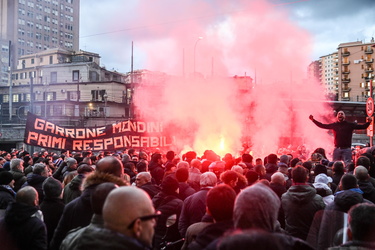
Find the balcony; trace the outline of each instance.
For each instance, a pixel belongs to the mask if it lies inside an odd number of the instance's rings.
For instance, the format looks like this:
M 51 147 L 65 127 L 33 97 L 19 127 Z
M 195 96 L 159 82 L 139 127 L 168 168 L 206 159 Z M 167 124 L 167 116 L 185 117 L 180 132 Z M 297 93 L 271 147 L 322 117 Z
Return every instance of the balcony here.
M 350 83 L 351 79 L 349 78 L 342 78 L 342 83 Z
M 342 65 L 349 65 L 350 63 L 350 61 L 346 60 L 348 61 L 344 61 L 343 60 Z
M 364 72 L 369 73 L 373 72 L 373 68 L 369 67 L 364 70 L 366 71 Z
M 368 48 L 365 50 L 365 54 L 372 54 L 373 53 L 373 49 L 369 48 Z
M 345 68 L 342 72 L 342 74 L 349 74 L 350 72 L 350 70 L 346 69 Z
M 373 63 L 374 59 L 372 58 L 366 58 L 365 61 L 367 63 Z
M 348 51 L 343 51 L 342 54 L 343 57 L 346 57 L 350 55 L 350 52 Z

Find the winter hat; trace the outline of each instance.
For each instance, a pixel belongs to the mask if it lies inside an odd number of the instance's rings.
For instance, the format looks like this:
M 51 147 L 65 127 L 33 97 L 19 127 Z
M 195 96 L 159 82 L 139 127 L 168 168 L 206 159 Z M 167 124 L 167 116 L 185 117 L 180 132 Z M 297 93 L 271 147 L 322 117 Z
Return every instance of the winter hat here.
M 163 180 L 161 184 L 162 191 L 163 191 L 167 194 L 174 194 L 179 187 L 179 184 L 176 178 L 172 175 L 167 175 Z
M 280 162 L 283 163 L 288 164 L 289 160 L 289 157 L 286 155 L 281 155 L 280 158 Z
M 52 178 L 54 177 L 49 177 L 43 182 L 42 187 L 43 191 L 45 195 L 45 197 L 52 198 L 56 198 L 60 196 L 62 192 L 63 186 L 62 188 L 62 184 L 59 180 Z
M 333 181 L 332 178 L 327 176 L 326 174 L 322 173 L 320 174 L 319 174 L 316 176 L 315 177 L 314 183 L 322 183 L 327 184 Z
M 317 164 L 314 169 L 314 172 L 315 176 L 316 176 L 322 173 L 326 175 L 327 175 L 327 170 L 326 166 L 319 164 Z
M 6 171 L 2 171 L 1 173 L 0 171 L 0 185 L 7 185 L 13 180 L 13 176 L 10 172 Z

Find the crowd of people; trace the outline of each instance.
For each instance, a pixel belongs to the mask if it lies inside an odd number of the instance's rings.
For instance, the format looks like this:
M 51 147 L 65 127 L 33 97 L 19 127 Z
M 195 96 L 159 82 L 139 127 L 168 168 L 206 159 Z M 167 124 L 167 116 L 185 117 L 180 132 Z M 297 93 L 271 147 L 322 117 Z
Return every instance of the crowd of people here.
M 277 155 L 272 153 L 262 158 L 255 159 L 248 152 L 236 157 L 229 153 L 221 157 L 210 149 L 199 155 L 193 151 L 178 154 L 174 151 L 162 152 L 149 152 L 130 149 L 115 153 L 86 151 L 76 152 L 63 151 L 56 154 L 43 149 L 32 154 L 24 150 L 8 152 L 2 151 L 0 159 L 0 235 L 1 249 L 159 249 L 262 249 L 375 249 L 375 151 L 370 148 L 353 162 L 331 161 L 327 159 L 324 148 L 317 148 L 308 159 L 300 159 L 291 155 Z

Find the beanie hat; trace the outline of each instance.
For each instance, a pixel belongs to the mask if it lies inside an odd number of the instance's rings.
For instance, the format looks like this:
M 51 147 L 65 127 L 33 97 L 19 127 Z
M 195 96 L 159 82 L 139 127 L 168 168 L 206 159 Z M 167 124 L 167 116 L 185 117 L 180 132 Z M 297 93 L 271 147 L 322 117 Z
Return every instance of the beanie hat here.
M 317 164 L 314 169 L 314 172 L 315 176 L 316 176 L 322 173 L 327 175 L 327 170 L 326 166 L 319 164 Z
M 319 174 L 316 176 L 315 177 L 314 183 L 322 183 L 327 184 L 333 181 L 332 178 L 323 173 Z
M 56 198 L 60 196 L 62 192 L 62 184 L 59 180 L 52 178 L 54 177 L 49 177 L 43 182 L 42 187 L 43 191 L 45 195 L 45 197 L 52 198 Z
M 288 164 L 289 160 L 289 157 L 286 155 L 281 155 L 280 158 L 280 162 Z
M 13 180 L 13 176 L 12 173 L 11 173 L 7 171 L 3 171 L 1 172 L 0 173 L 0 185 L 7 185 Z
M 174 194 L 179 187 L 179 184 L 177 180 L 174 176 L 170 175 L 167 175 L 163 180 L 161 184 L 161 189 L 167 194 Z

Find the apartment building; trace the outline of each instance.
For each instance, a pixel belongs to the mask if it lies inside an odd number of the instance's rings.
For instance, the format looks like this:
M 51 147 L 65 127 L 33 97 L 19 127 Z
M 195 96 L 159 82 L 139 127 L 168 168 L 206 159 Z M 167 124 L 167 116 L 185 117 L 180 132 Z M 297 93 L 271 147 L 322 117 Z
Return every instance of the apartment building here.
M 375 42 L 373 38 L 370 43 L 364 43 L 360 41 L 339 44 L 338 49 L 338 70 L 339 78 L 338 95 L 339 101 L 365 102 L 367 98 L 371 95 L 371 82 L 374 78 L 374 48 Z
M 321 56 L 319 60 L 320 64 L 319 71 L 319 77 L 320 81 L 323 85 L 325 87 L 325 91 L 326 95 L 330 97 L 334 97 L 333 100 L 337 99 L 336 96 L 337 95 L 339 79 L 338 74 L 338 52 L 335 52 L 328 55 L 322 56 Z
M 98 54 L 82 51 L 73 52 L 56 48 L 29 55 L 20 56 L 17 68 L 12 73 L 11 86 L 0 86 L 0 131 L 3 135 L 0 139 L 1 144 L 8 142 L 21 143 L 23 139 L 26 117 L 28 111 L 65 127 L 94 127 L 117 122 L 131 117 L 131 86 L 128 75 L 113 71 L 109 71 L 100 66 L 100 58 Z
M 3 77 L 0 84 L 10 84 L 5 81 L 6 75 L 11 71 L 8 69 L 9 63 L 12 67 L 12 71 L 16 66 L 18 59 L 22 56 L 37 53 L 52 48 L 60 48 L 72 51 L 78 51 L 79 47 L 79 12 L 80 0 L 0 0 L 0 44 L 9 48 L 2 47 L 1 62 L 1 69 Z

